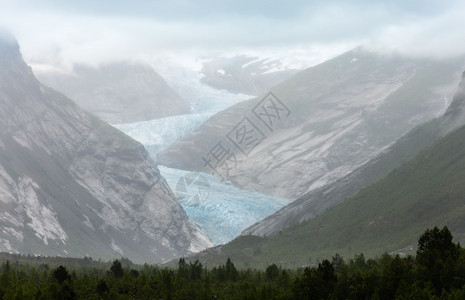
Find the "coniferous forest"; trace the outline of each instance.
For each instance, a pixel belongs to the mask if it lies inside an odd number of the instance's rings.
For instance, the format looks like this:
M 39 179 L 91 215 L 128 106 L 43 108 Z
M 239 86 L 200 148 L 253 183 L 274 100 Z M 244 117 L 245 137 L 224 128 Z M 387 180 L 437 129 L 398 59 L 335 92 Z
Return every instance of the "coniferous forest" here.
M 419 237 L 416 257 L 384 254 L 374 259 L 366 259 L 362 253 L 346 260 L 336 253 L 331 259 L 326 259 L 314 266 L 306 266 L 296 270 L 283 269 L 275 264 L 271 264 L 264 270 L 238 270 L 229 258 L 224 265 L 208 268 L 198 261 L 188 262 L 181 258 L 176 268 L 145 265 L 134 265 L 126 259 L 117 260 L 107 263 L 88 259 L 46 258 L 3 254 L 0 270 L 0 295 L 2 299 L 465 299 L 465 249 L 453 242 L 453 236 L 447 227 L 440 229 L 436 227 L 425 232 Z

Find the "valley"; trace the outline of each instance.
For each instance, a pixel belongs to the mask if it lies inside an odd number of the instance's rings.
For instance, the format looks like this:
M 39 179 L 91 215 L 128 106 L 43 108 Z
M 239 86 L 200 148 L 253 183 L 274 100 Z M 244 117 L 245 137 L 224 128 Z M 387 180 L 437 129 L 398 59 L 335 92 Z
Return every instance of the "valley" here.
M 5 1 L 0 12 L 0 299 L 458 299 L 465 299 L 465 165 L 465 44 L 463 40 L 465 5 L 459 1 L 299 1 L 143 1 L 123 2 L 103 0 L 96 2 L 30 1 Z
M 186 170 L 164 167 L 162 162 L 158 162 L 161 174 L 174 192 L 190 219 L 202 229 L 214 245 L 227 243 L 239 235 L 241 231 L 275 212 L 290 202 L 290 200 L 271 196 L 254 191 L 243 190 L 228 183 L 213 175 L 201 172 L 191 173 L 203 178 L 208 186 L 208 194 L 203 201 L 196 201 L 192 203 L 178 196 L 177 189 L 178 182 L 187 174 L 192 172 Z M 186 85 L 180 90 L 189 90 L 202 96 L 201 100 L 194 100 L 193 107 L 197 101 L 202 101 L 206 111 L 202 111 L 202 106 L 197 106 L 197 113 L 168 117 L 141 122 L 126 124 L 112 125 L 144 145 L 153 160 L 157 161 L 157 154 L 188 135 L 198 128 L 216 113 L 232 105 L 230 99 L 241 98 L 237 95 L 225 92 L 216 91 L 203 84 L 194 76 L 191 80 L 185 80 Z M 197 194 L 198 186 L 194 185 L 193 195 Z M 205 105 L 210 101 L 213 105 Z

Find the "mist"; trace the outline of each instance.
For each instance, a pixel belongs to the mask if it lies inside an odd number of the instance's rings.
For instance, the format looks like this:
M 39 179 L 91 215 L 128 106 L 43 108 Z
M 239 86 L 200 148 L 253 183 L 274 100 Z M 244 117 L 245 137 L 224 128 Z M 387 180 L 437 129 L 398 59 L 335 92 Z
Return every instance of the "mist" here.
M 24 1 L 1 1 L 2 9 L 0 13 L 1 25 L 9 29 L 17 38 L 27 63 L 39 67 L 69 68 L 75 63 L 97 64 L 117 60 L 151 61 L 171 57 L 188 64 L 203 56 L 214 55 L 234 55 L 238 53 L 301 57 L 304 67 L 316 64 L 359 45 L 378 52 L 395 52 L 407 55 L 443 58 L 465 53 L 465 43 L 460 43 L 465 17 L 465 4 L 457 0 L 439 4 L 434 1 L 396 1 L 389 3 L 378 1 L 333 1 L 322 3 L 315 1 L 295 1 L 283 3 L 258 1 L 251 4 L 245 1 L 228 1 L 220 3 L 213 1 L 173 1 L 168 3 L 139 0 L 127 6 L 120 1 L 101 1 L 97 4 L 89 1 L 63 5 L 57 1 L 48 0 L 31 3 Z

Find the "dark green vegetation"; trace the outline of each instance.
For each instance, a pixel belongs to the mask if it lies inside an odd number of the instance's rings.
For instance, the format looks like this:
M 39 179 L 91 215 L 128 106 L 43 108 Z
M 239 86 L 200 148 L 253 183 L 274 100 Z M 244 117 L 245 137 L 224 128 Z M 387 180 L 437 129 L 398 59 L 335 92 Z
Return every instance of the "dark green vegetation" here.
M 335 253 L 350 257 L 361 252 L 371 257 L 380 253 L 387 252 L 408 254 L 413 252 L 416 238 L 423 229 L 438 224 L 442 226 L 447 225 L 460 241 L 465 241 L 465 218 L 465 160 L 465 127 L 461 127 L 421 152 L 411 160 L 394 170 L 382 179 L 362 190 L 342 203 L 329 209 L 317 217 L 285 229 L 274 235 L 266 237 L 244 236 L 216 249 L 207 251 L 194 257 L 215 265 L 230 256 L 239 266 L 263 267 L 272 262 L 278 262 L 285 267 L 295 267 L 305 264 L 313 263 L 322 257 L 327 257 Z
M 109 263 L 96 262 L 89 258 L 81 259 L 57 258 L 38 258 L 7 254 L 0 254 L 3 262 L 0 268 L 0 299 L 7 299 L 465 299 L 465 250 L 452 241 L 452 235 L 446 226 L 441 230 L 436 227 L 423 233 L 419 239 L 416 259 L 412 256 L 402 257 L 385 254 L 378 258 L 366 260 L 363 254 L 357 255 L 346 262 L 338 253 L 330 260 L 324 259 L 316 265 L 295 270 L 284 269 L 273 263 L 262 271 L 252 270 L 238 270 L 229 258 L 224 265 L 210 269 L 205 268 L 199 261 L 190 262 L 180 259 L 176 268 L 172 269 L 146 265 L 136 267 L 126 260 Z M 56 263 L 66 263 L 57 266 Z
M 281 230 L 297 223 L 311 219 L 324 212 L 329 208 L 336 205 L 353 196 L 359 191 L 383 178 L 393 171 L 414 158 L 422 151 L 431 146 L 449 133 L 465 125 L 465 85 L 464 74 L 462 74 L 462 80 L 456 92 L 452 102 L 445 113 L 440 117 L 432 120 L 413 129 L 394 143 L 389 149 L 335 182 L 309 192 L 272 215 L 244 230 L 243 233 L 261 236 L 276 234 Z
M 316 218 L 282 233 L 281 238 L 290 243 L 294 238 L 304 245 L 312 244 L 312 250 L 316 252 L 336 251 L 348 254 L 364 251 L 371 255 L 388 250 L 394 251 L 414 245 L 415 238 L 422 229 L 437 224 L 448 225 L 461 242 L 465 237 L 463 230 L 464 226 L 465 201 L 463 197 L 465 190 L 465 128 L 461 128 L 438 142 L 432 147 L 420 153 L 417 157 L 395 170 L 383 179 L 359 192 L 353 197 Z

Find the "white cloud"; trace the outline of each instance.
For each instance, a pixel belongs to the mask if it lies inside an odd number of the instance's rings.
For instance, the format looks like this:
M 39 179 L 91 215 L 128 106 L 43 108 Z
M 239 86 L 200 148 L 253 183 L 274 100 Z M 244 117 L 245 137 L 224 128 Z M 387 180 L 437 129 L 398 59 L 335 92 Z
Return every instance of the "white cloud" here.
M 433 0 L 419 1 L 409 0 L 401 2 L 369 1 L 334 1 L 326 2 L 312 1 L 276 2 L 276 8 L 267 1 L 247 2 L 238 0 L 222 2 L 214 1 L 192 1 L 180 0 L 169 2 L 138 0 L 125 7 L 122 1 L 84 1 L 80 4 L 59 5 L 53 1 L 1 1 L 0 19 L 17 37 L 26 60 L 33 64 L 50 64 L 65 67 L 76 61 L 93 64 L 113 60 L 151 60 L 155 57 L 171 56 L 186 57 L 196 57 L 211 53 L 286 53 L 303 57 L 310 62 L 318 62 L 360 44 L 368 45 L 373 49 L 381 51 L 394 51 L 417 55 L 449 56 L 465 52 L 462 32 L 465 24 L 465 5 L 458 1 L 450 1 L 442 6 Z
M 402 24 L 395 24 L 381 28 L 378 33 L 369 42 L 369 46 L 375 49 L 383 51 L 392 51 L 410 55 L 442 58 L 443 57 L 455 56 L 465 54 L 465 36 L 463 28 L 465 27 L 465 3 L 461 3 L 438 15 Z

